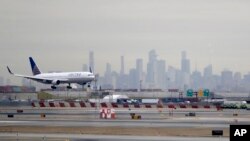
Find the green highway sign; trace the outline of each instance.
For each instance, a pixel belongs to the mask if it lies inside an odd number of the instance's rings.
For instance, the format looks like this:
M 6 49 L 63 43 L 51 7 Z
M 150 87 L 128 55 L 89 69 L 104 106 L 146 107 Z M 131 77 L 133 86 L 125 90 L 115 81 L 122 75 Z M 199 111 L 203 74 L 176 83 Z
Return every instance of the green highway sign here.
M 210 92 L 209 93 L 209 89 L 204 89 L 203 94 L 205 97 L 208 97 Z
M 187 91 L 187 95 L 188 97 L 192 97 L 193 95 L 193 90 L 192 89 L 188 89 Z

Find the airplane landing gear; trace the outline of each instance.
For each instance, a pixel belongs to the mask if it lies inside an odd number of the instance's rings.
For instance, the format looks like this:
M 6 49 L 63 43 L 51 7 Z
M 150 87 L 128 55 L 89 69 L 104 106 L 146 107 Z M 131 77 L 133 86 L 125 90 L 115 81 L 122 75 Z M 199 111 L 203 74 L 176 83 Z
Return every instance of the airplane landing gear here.
M 56 89 L 56 86 L 51 86 L 51 89 Z
M 71 85 L 70 84 L 69 82 L 67 88 L 68 89 L 72 89 Z

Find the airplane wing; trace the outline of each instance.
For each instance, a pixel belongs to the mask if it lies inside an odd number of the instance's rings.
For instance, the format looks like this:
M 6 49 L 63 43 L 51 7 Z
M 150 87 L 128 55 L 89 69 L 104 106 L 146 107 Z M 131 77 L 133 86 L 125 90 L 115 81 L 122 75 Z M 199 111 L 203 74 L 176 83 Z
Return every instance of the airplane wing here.
M 47 83 L 48 84 L 52 83 L 55 79 L 43 78 L 39 78 L 32 76 L 28 76 L 16 74 L 13 74 L 14 76 L 21 77 L 28 79 L 29 79 L 43 83 Z M 68 83 L 68 79 L 56 79 L 56 81 L 60 81 L 60 83 Z
M 51 82 L 55 80 L 54 79 L 46 78 L 40 78 L 33 76 L 22 75 L 13 73 L 9 68 L 7 65 L 8 72 L 12 75 L 19 77 L 23 77 L 24 78 L 29 79 L 43 83 L 53 83 Z M 55 79 L 58 80 L 62 83 L 67 83 L 68 81 L 68 79 Z

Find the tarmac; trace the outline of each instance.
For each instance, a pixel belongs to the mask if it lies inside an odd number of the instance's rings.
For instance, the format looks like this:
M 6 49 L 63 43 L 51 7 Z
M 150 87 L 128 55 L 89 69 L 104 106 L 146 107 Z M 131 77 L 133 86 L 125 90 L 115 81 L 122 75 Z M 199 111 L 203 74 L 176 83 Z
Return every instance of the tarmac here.
M 77 108 L 46 108 L 14 107 L 0 108 L 0 132 L 1 140 L 27 140 L 40 140 L 44 137 L 48 140 L 68 140 L 72 141 L 85 140 L 116 140 L 120 141 L 131 140 L 155 140 L 186 141 L 190 140 L 220 141 L 229 140 L 229 128 L 230 124 L 250 124 L 250 110 L 234 110 L 212 111 L 197 109 L 179 109 L 174 111 L 167 109 L 146 109 L 148 108 L 132 109 L 115 109 L 116 117 L 115 119 L 100 119 L 99 109 L 89 108 L 85 109 Z M 219 137 L 215 137 L 211 135 L 212 130 L 223 130 L 223 136 Z M 142 116 L 142 119 L 131 119 L 130 113 L 135 113 Z M 195 112 L 195 117 L 185 115 L 190 112 Z M 41 117 L 41 113 L 45 115 L 45 117 Z M 7 116 L 13 114 L 12 118 Z M 21 109 L 21 113 L 16 112 Z M 144 136 L 150 136 L 145 138 Z

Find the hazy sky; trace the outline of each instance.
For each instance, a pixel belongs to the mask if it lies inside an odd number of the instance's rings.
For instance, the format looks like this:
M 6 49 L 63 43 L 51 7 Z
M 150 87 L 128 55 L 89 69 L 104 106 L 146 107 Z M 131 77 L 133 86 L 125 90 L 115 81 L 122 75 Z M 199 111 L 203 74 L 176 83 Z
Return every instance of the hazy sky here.
M 180 58 L 182 49 L 187 51 L 187 55 L 191 62 L 191 69 L 194 70 L 196 65 L 198 70 L 202 71 L 205 66 L 212 63 L 215 74 L 225 69 L 247 73 L 250 71 L 250 0 L 122 0 L 26 0 L 0 0 L 0 76 L 7 77 L 6 65 L 10 66 L 14 72 L 27 74 L 31 74 L 28 57 L 33 56 L 38 64 L 42 71 L 46 72 L 50 70 L 76 71 L 82 69 L 82 64 L 88 64 L 88 54 L 90 50 L 95 51 L 95 57 L 96 71 L 102 75 L 107 62 L 111 63 L 112 69 L 120 71 L 120 56 L 125 55 L 125 62 L 126 72 L 128 72 L 128 68 L 134 67 L 136 58 L 144 58 L 144 68 L 148 59 L 148 53 L 151 49 L 155 49 L 159 57 L 157 58 L 166 60 L 167 64 L 180 69 Z M 12 77 L 12 81 L 17 80 Z

